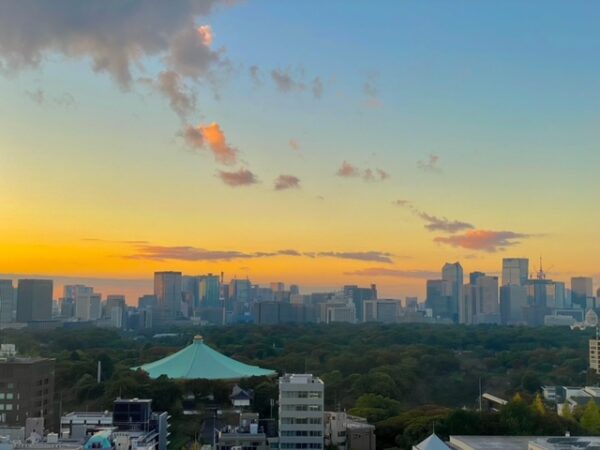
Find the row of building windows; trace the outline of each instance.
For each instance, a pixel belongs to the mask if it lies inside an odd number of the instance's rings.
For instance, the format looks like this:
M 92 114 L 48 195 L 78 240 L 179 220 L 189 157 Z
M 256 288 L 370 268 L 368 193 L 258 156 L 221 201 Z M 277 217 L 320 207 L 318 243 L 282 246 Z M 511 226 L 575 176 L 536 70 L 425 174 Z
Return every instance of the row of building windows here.
M 283 391 L 282 393 L 282 397 L 285 398 L 318 398 L 322 398 L 322 392 L 320 391 Z
M 13 409 L 13 405 L 11 404 L 6 404 L 0 403 L 0 411 L 4 411 L 4 410 L 8 411 L 12 411 Z
M 322 418 L 318 417 L 319 418 L 296 418 L 283 417 L 281 420 L 282 424 L 296 424 L 300 425 L 307 424 L 322 424 Z
M 323 431 L 309 430 L 311 431 L 303 430 L 282 430 L 281 433 L 282 436 L 287 436 L 291 437 L 300 436 L 321 437 L 323 433 L 321 432 Z
M 0 400 L 5 400 L 3 399 L 11 400 L 14 398 L 14 394 L 10 392 L 8 393 L 6 393 L 0 392 Z
M 322 410 L 322 406 L 320 405 L 282 405 L 282 410 L 289 411 L 320 411 Z
M 320 443 L 281 443 L 280 446 L 281 449 L 322 449 L 323 447 L 324 446 Z

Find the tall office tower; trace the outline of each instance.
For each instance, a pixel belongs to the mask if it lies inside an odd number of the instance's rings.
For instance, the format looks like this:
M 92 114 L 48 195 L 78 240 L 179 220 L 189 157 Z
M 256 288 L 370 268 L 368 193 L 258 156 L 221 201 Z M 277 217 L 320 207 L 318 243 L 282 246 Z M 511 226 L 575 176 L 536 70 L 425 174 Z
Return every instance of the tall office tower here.
M 121 295 L 108 295 L 104 307 L 104 312 L 103 317 L 110 319 L 112 326 L 116 328 L 124 328 L 126 324 L 127 307 L 126 302 L 125 296 Z
M 450 290 L 446 281 L 442 280 L 426 280 L 426 297 L 425 304 L 427 308 L 431 309 L 433 317 L 437 319 L 450 319 L 452 315 L 449 303 L 449 298 L 447 294 Z
M 97 293 L 79 293 L 75 299 L 75 317 L 82 321 L 92 321 L 100 319 L 102 311 L 101 306 L 101 295 Z
M 512 324 L 514 325 L 526 323 L 525 313 L 525 309 L 527 306 L 527 287 L 518 285 L 509 285 L 500 286 L 500 304 L 501 324 Z
M 248 303 L 250 299 L 251 282 L 247 279 L 231 279 L 229 286 L 229 298 L 236 302 L 241 303 Z
M 446 282 L 445 287 L 446 290 L 445 295 L 449 297 L 449 305 L 448 305 L 451 316 L 450 317 L 453 321 L 458 322 L 461 315 L 458 307 L 462 304 L 463 294 L 464 273 L 461 265 L 457 262 L 454 263 L 446 263 L 442 269 L 442 279 Z
M 14 321 L 13 311 L 15 310 L 15 297 L 16 295 L 12 280 L 0 280 L 0 323 L 9 323 Z
M 369 288 L 362 288 L 355 285 L 345 285 L 343 288 L 343 296 L 346 298 L 351 299 L 354 304 L 355 311 L 356 313 L 356 317 L 359 321 L 362 320 L 364 313 L 364 301 L 377 300 L 377 292 L 376 285 L 372 284 Z
M 287 374 L 279 378 L 279 450 L 304 449 L 312 449 L 316 450 L 324 448 L 324 384 L 321 379 L 310 374 Z
M 217 308 L 221 306 L 220 297 L 220 277 L 210 273 L 200 278 L 199 286 L 200 306 L 207 308 Z
M 24 358 L 19 356 L 12 358 L 4 358 L 0 360 L 0 384 L 2 388 L 0 403 L 0 424 L 23 427 L 28 417 L 44 417 L 46 426 L 53 427 L 54 409 L 55 360 L 43 358 Z M 24 281 L 34 281 L 32 280 L 20 280 Z
M 192 304 L 194 309 L 200 308 L 201 297 L 200 296 L 200 284 L 201 276 L 191 276 L 183 275 L 182 278 L 182 296 L 184 300 L 190 304 Z
M 589 309 L 590 307 L 589 303 L 593 297 L 593 282 L 592 278 L 588 277 L 571 277 L 571 295 L 572 303 L 574 307 L 578 307 L 584 309 Z
M 82 285 L 65 285 L 63 288 L 63 298 L 70 298 L 74 300 L 79 296 L 85 296 L 93 294 L 93 287 Z
M 462 323 L 471 324 L 494 323 L 500 323 L 500 309 L 498 295 L 498 278 L 486 275 L 479 272 L 471 273 L 470 280 L 472 282 L 465 286 L 464 303 L 464 307 L 465 315 Z
M 271 282 L 270 285 L 271 289 L 274 293 L 279 292 L 283 292 L 285 289 L 285 283 L 281 282 Z
M 502 275 L 502 285 L 518 285 L 523 286 L 526 284 L 529 277 L 529 262 L 527 258 L 503 258 Z
M 154 295 L 146 294 L 138 298 L 138 308 L 143 309 L 156 309 L 158 306 L 158 300 L 156 296 Z
M 164 272 L 155 272 L 154 277 L 154 294 L 158 300 L 158 307 L 163 319 L 174 319 L 181 313 L 182 293 L 182 276 L 181 272 L 166 271 Z
M 295 284 L 291 284 L 290 287 L 290 296 L 294 295 L 298 295 L 300 294 L 300 290 L 299 286 Z
M 28 279 L 23 279 L 18 281 L 17 294 L 17 322 L 47 321 L 52 319 L 52 306 L 53 284 L 52 280 Z

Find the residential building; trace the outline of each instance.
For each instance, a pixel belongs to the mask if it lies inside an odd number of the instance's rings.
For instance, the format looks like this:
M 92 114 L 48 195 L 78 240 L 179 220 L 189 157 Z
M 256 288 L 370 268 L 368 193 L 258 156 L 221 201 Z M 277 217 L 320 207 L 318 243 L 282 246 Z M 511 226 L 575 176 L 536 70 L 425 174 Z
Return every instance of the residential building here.
M 590 369 L 594 370 L 598 374 L 600 374 L 600 339 L 589 339 L 589 365 Z
M 300 449 L 324 449 L 324 384 L 321 379 L 310 374 L 287 374 L 279 378 L 279 450 Z
M 28 417 L 42 417 L 48 426 L 52 426 L 54 418 L 54 403 L 55 359 L 18 357 L 0 359 L 0 423 L 12 426 L 24 426 Z
M 332 446 L 336 447 L 340 450 L 376 450 L 376 445 L 375 426 L 370 424 L 363 418 L 349 415 L 345 412 L 325 412 L 325 445 L 328 447 Z
M 17 322 L 51 321 L 52 317 L 52 307 L 53 285 L 52 280 L 30 279 L 22 279 L 18 281 L 17 294 Z

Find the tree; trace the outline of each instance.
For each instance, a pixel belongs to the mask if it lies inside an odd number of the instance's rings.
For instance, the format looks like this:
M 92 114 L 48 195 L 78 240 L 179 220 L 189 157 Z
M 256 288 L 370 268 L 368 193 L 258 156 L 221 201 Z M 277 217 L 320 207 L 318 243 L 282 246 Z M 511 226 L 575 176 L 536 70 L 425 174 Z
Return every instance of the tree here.
M 547 414 L 546 406 L 545 405 L 542 396 L 538 393 L 537 393 L 533 403 L 532 407 L 535 413 L 542 416 Z
M 561 415 L 564 419 L 574 421 L 575 419 L 573 413 L 569 404 L 568 403 L 564 403 L 561 410 Z
M 595 435 L 600 433 L 600 411 L 597 404 L 594 400 L 590 400 L 587 405 L 580 420 L 580 423 L 585 430 Z

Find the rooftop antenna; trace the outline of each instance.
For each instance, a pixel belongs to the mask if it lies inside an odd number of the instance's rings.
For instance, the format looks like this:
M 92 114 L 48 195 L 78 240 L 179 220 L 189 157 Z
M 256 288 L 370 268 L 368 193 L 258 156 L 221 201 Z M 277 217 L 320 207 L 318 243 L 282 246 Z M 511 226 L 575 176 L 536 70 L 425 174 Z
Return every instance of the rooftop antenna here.
M 540 257 L 540 267 L 537 276 L 538 279 L 541 280 L 545 279 L 546 276 L 543 270 L 543 263 L 541 255 Z

